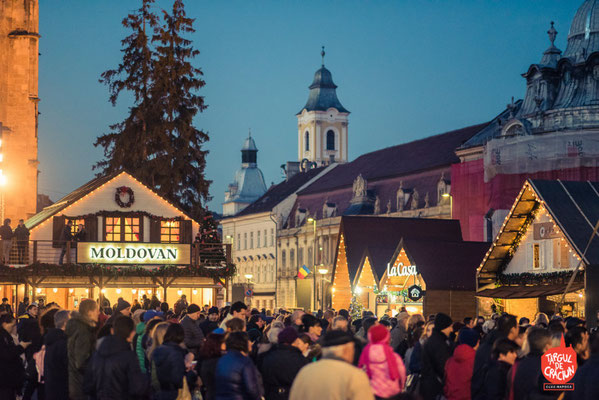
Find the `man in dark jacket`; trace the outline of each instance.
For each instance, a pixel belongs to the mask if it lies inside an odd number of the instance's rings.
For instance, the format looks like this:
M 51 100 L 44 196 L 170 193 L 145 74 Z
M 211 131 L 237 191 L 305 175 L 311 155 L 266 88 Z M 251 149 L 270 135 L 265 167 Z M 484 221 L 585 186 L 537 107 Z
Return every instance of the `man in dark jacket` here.
M 85 376 L 84 391 L 95 399 L 104 399 L 125 400 L 139 398 L 145 395 L 149 387 L 149 378 L 141 371 L 137 357 L 131 347 L 131 343 L 135 334 L 135 326 L 133 320 L 126 316 L 118 316 L 112 327 L 113 334 L 105 337 L 102 341 L 97 351 L 93 356 Z
M 208 311 L 208 317 L 199 325 L 205 337 L 213 331 L 219 327 L 218 318 L 219 320 L 219 311 L 218 307 L 211 307 Z
M 68 399 L 69 394 L 68 389 L 68 362 L 67 337 L 64 331 L 71 312 L 67 310 L 59 310 L 54 316 L 54 322 L 55 328 L 51 328 L 46 335 L 44 339 L 44 343 L 46 347 L 46 353 L 44 359 L 44 372 L 45 392 L 46 400 L 59 400 Z
M 512 382 L 511 378 L 512 370 L 508 373 L 508 394 L 510 389 L 513 390 L 513 399 L 557 399 L 561 393 L 557 391 L 553 392 L 543 390 L 543 383 L 549 383 L 543 376 L 542 371 L 541 364 L 543 353 L 551 347 L 551 335 L 548 330 L 541 327 L 532 328 L 527 337 L 530 349 L 529 354 L 524 358 L 516 363 L 512 368 L 517 368 Z
M 188 350 L 194 354 L 196 361 L 198 358 L 200 349 L 203 343 L 205 338 L 203 333 L 199 326 L 198 321 L 201 311 L 200 307 L 195 304 L 190 304 L 187 309 L 187 315 L 182 319 L 180 323 L 184 331 L 184 342 Z
M 25 264 L 27 260 L 25 259 L 26 251 L 29 239 L 30 233 L 28 228 L 24 224 L 24 219 L 19 219 L 19 224 L 16 229 L 15 227 L 14 234 L 16 238 L 17 242 L 18 264 Z
M 485 400 L 502 400 L 506 399 L 507 377 L 510 369 L 516 360 L 519 347 L 515 342 L 506 338 L 502 338 L 495 342 L 492 352 L 492 360 L 485 367 L 483 391 L 481 394 Z
M 232 399 L 259 400 L 265 394 L 262 385 L 262 380 L 260 374 L 251 360 L 248 356 L 249 352 L 249 338 L 246 332 L 232 332 L 227 336 L 226 343 L 227 353 L 219 359 L 216 369 L 215 374 L 216 399 Z
M 101 328 L 97 335 L 98 339 L 111 334 L 112 325 L 116 319 L 120 316 L 130 316 L 131 312 L 131 307 L 130 303 L 126 301 L 122 298 L 117 299 L 116 312 L 109 317 Z
M 451 357 L 452 349 L 448 341 L 448 337 L 452 331 L 452 319 L 447 315 L 443 313 L 438 313 L 435 317 L 433 332 L 423 345 L 422 352 L 421 391 L 424 400 L 434 400 L 437 396 L 442 394 L 443 388 L 443 381 L 446 361 Z
M 30 342 L 31 344 L 25 351 L 25 356 L 27 363 L 26 371 L 27 373 L 27 379 L 23 399 L 29 400 L 33 395 L 38 385 L 37 373 L 34 360 L 33 355 L 40 350 L 43 343 L 38 317 L 39 308 L 35 303 L 28 306 L 25 314 L 19 317 L 19 321 L 17 329 L 19 340 L 23 342 Z
M 99 309 L 97 303 L 91 299 L 83 299 L 79 306 L 79 313 L 73 316 L 67 323 L 65 332 L 67 336 L 67 350 L 69 367 L 68 372 L 69 395 L 70 400 L 81 400 L 86 399 L 83 390 L 84 373 L 88 364 L 95 347 L 96 333 L 96 326 L 99 315 Z
M 2 260 L 5 265 L 9 264 L 10 258 L 10 254 L 12 247 L 12 243 L 13 233 L 12 229 L 10 225 L 11 221 L 10 219 L 5 219 L 4 223 L 0 229 L 0 237 L 2 244 Z
M 12 307 L 10 303 L 8 301 L 8 297 L 7 299 L 6 297 L 2 299 L 2 303 L 0 305 L 0 312 L 7 313 L 12 315 L 13 313 Z
M 584 365 L 577 370 L 574 380 L 574 384 L 575 390 L 566 394 L 566 398 L 585 400 L 592 400 L 599 399 L 599 333 L 595 332 L 591 337 L 590 345 L 591 357 L 586 361 Z
M 471 394 L 472 400 L 485 400 L 484 393 L 484 386 L 485 372 L 489 364 L 492 360 L 492 351 L 495 341 L 506 338 L 513 341 L 518 337 L 519 330 L 516 316 L 505 314 L 496 319 L 496 329 L 492 330 L 481 344 L 476 353 L 474 365 L 473 374 L 471 385 Z
M 287 327 L 278 334 L 278 346 L 267 352 L 261 365 L 261 373 L 264 379 L 265 397 L 269 400 L 285 400 L 289 398 L 289 393 L 292 384 L 300 369 L 309 363 L 309 360 L 303 356 L 301 350 L 297 347 L 299 344 L 298 333 L 293 327 Z
M 68 220 L 66 224 L 61 233 L 60 242 L 60 243 L 62 247 L 61 253 L 59 259 L 59 265 L 63 264 L 64 257 L 67 251 L 67 243 L 71 242 L 73 240 L 72 229 L 72 221 Z

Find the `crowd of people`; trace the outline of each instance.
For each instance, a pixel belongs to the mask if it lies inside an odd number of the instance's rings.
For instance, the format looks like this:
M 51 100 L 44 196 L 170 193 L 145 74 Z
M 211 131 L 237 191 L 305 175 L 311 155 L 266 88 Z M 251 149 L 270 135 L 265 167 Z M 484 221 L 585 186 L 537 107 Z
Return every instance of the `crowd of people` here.
M 143 300 L 130 303 L 121 298 L 112 307 L 107 300 L 81 300 L 76 311 L 65 310 L 53 303 L 43 306 L 24 299 L 15 314 L 5 298 L 0 306 L 0 399 L 76 400 L 85 399 L 149 399 L 168 400 L 183 399 L 230 400 L 383 399 L 492 399 L 599 399 L 599 387 L 595 378 L 599 373 L 599 334 L 587 331 L 584 320 L 539 314 L 533 322 L 504 313 L 455 321 L 442 312 L 426 317 L 403 310 L 393 317 L 390 311 L 379 318 L 365 310 L 361 318 L 351 318 L 347 310 L 329 310 L 313 313 L 249 309 L 242 301 L 223 308 L 188 304 L 184 296 L 171 307 L 167 303 L 144 296 Z M 559 346 L 562 335 L 576 353 L 578 366 L 574 380 L 574 392 L 545 391 L 541 363 L 542 354 L 549 348 Z

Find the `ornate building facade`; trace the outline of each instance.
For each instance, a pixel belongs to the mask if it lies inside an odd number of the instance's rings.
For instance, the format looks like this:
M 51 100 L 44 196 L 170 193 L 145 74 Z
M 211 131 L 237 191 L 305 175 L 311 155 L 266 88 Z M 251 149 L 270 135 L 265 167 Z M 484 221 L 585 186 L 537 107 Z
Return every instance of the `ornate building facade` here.
M 38 79 L 39 7 L 38 0 L 0 0 L 0 59 L 4 62 L 0 64 L 0 214 L 4 217 L 13 219 L 13 227 L 19 218 L 27 219 L 36 213 L 38 172 Z

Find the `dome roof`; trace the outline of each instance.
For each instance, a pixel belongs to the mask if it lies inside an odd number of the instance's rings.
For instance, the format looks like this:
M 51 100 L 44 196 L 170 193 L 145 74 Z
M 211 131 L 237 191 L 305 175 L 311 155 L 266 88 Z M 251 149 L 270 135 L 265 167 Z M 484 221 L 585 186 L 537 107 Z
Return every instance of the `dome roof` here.
M 599 51 L 599 0 L 585 0 L 578 10 L 572 22 L 568 36 L 568 44 L 564 56 L 578 61 L 585 61 L 588 56 L 593 53 Z
M 252 203 L 253 202 L 262 196 L 267 190 L 266 184 L 262 173 L 260 169 L 256 167 L 250 167 L 248 168 L 242 168 L 237 171 L 235 175 L 235 182 L 237 185 L 238 191 L 234 197 L 233 201 Z
M 302 110 L 311 111 L 325 111 L 331 108 L 335 108 L 338 112 L 349 113 L 349 111 L 343 107 L 337 97 L 336 90 L 337 87 L 333 81 L 331 72 L 323 66 L 314 73 L 314 79 L 312 83 L 309 87 L 310 91 L 308 101 Z
M 254 139 L 250 136 L 248 136 L 243 145 L 241 150 L 244 151 L 250 150 L 251 151 L 256 151 L 258 150 L 255 143 Z

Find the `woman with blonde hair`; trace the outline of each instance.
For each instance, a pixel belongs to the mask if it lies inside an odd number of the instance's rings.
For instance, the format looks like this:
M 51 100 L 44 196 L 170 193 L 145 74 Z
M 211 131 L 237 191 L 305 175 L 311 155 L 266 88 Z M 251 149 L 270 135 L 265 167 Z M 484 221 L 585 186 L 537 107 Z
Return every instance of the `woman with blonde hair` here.
M 162 345 L 165 334 L 170 323 L 168 322 L 159 322 L 151 331 L 150 336 L 151 340 L 151 344 L 148 348 L 147 353 L 147 357 L 151 363 L 152 357 L 152 353 L 158 346 Z

